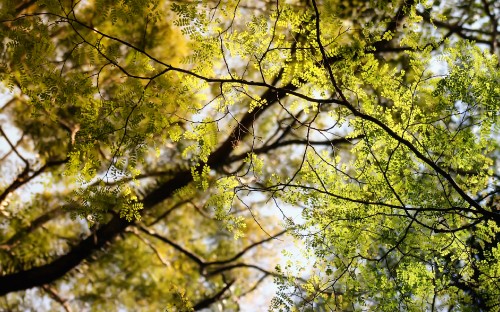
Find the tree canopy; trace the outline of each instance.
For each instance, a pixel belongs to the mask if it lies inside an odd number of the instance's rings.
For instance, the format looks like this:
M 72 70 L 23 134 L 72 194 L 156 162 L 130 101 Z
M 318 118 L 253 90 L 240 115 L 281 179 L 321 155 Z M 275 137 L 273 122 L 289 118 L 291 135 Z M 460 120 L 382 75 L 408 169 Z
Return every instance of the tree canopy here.
M 207 309 L 215 311 L 251 310 L 255 298 L 269 291 L 269 279 L 278 287 L 268 309 L 280 311 L 500 311 L 500 230 L 499 111 L 500 105 L 499 40 L 500 5 L 494 0 L 419 1 L 295 0 L 286 1 L 32 0 L 16 1 L 0 0 L 0 76 L 2 92 L 0 154 L 0 310 L 189 311 Z M 283 243 L 294 240 L 304 250 L 299 254 Z

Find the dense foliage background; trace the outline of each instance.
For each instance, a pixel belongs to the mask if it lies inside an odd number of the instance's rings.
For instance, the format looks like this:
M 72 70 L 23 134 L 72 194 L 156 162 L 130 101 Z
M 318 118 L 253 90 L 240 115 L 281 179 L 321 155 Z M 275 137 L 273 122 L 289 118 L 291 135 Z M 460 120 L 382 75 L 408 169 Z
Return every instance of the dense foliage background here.
M 269 308 L 273 310 L 325 311 L 500 311 L 500 229 L 498 152 L 500 85 L 498 56 L 500 7 L 497 1 L 231 1 L 134 1 L 6 0 L 0 1 L 0 77 L 2 81 L 0 140 L 0 310 L 182 311 L 201 310 L 226 311 L 257 308 L 257 298 L 269 297 L 271 279 L 278 286 Z M 289 245 L 293 241 L 304 250 L 300 254 Z

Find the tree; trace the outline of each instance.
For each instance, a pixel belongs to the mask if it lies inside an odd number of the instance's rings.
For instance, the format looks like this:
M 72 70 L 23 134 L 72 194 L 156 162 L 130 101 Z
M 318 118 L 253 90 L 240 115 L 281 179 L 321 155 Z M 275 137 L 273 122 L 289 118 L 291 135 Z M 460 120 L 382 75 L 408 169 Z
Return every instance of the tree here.
M 189 310 L 207 308 L 238 309 L 238 298 L 256 289 L 264 278 L 272 275 L 280 288 L 271 305 L 276 310 L 499 310 L 500 213 L 498 209 L 497 133 L 500 98 L 498 62 L 498 8 L 493 0 L 423 3 L 412 1 L 361 1 L 221 2 L 97 1 L 49 1 L 2 2 L 0 34 L 3 42 L 1 77 L 12 96 L 1 112 L 10 118 L 10 130 L 0 129 L 8 151 L 2 155 L 2 168 L 14 168 L 1 190 L 2 214 L 0 291 L 5 309 L 24 309 L 47 295 L 68 311 L 71 307 L 101 309 Z M 289 265 L 272 269 L 263 265 L 264 245 L 287 232 L 303 241 L 314 266 Z M 283 221 L 279 225 L 267 209 L 280 213 Z M 301 218 L 292 218 L 290 207 L 301 210 Z M 10 139 L 17 130 L 18 141 Z

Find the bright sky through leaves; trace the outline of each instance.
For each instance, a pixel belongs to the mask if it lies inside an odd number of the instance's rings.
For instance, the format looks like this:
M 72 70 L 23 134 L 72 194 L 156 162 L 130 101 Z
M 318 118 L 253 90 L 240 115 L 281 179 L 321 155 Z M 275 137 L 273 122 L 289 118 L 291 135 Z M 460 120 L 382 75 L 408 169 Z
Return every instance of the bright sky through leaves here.
M 405 1 L 312 0 L 266 1 L 50 0 L 0 1 L 0 80 L 15 98 L 0 108 L 1 119 L 0 244 L 0 309 L 16 311 L 33 309 L 42 301 L 46 310 L 83 311 L 184 311 L 208 309 L 215 311 L 252 311 L 253 297 L 272 297 L 269 309 L 279 311 L 500 311 L 500 228 L 498 158 L 500 83 L 498 56 L 500 8 L 493 0 Z M 295 239 L 301 250 L 283 247 Z

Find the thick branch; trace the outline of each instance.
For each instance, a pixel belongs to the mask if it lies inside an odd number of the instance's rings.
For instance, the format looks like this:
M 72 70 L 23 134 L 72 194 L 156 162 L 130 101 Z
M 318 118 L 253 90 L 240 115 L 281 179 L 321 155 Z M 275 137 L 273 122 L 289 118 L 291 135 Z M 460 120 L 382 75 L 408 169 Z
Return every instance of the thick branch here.
M 94 253 L 116 238 L 119 234 L 123 233 L 128 226 L 134 223 L 128 222 L 116 215 L 113 215 L 110 221 L 99 228 L 95 234 L 83 240 L 75 246 L 67 253 L 47 264 L 11 274 L 0 276 L 0 296 L 10 292 L 28 289 L 50 283 L 62 277 Z M 233 142 L 240 139 L 248 133 L 241 130 L 248 129 L 251 125 L 271 104 L 268 104 L 245 115 L 231 134 L 210 157 L 207 164 L 214 169 L 223 166 L 227 161 L 229 156 L 233 150 L 234 145 Z M 190 170 L 183 170 L 174 175 L 172 179 L 162 184 L 143 199 L 144 211 L 145 211 L 172 196 L 173 192 L 189 184 L 192 180 L 192 176 Z M 288 94 L 283 90 L 279 92 L 267 90 L 262 98 L 267 100 L 267 103 L 274 103 L 278 99 Z
M 45 265 L 6 275 L 0 277 L 0 296 L 10 292 L 28 289 L 36 286 L 40 286 L 51 283 L 60 278 L 79 264 L 97 250 L 101 249 L 107 243 L 117 236 L 119 233 L 123 232 L 130 223 L 124 219 L 116 218 L 112 218 L 111 221 L 97 231 L 94 235 L 90 236 L 83 240 L 66 254 Z

